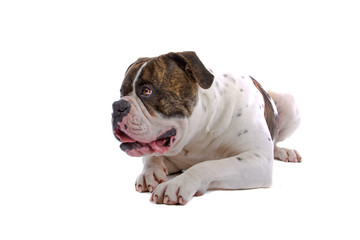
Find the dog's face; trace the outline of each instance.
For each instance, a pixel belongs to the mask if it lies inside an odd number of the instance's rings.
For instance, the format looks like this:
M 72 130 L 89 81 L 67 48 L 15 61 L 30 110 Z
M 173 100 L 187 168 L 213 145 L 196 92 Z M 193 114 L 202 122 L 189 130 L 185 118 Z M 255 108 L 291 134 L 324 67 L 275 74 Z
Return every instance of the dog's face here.
M 196 105 L 198 97 L 198 90 L 199 86 L 205 89 L 209 88 L 213 81 L 213 76 L 204 66 L 194 52 L 184 52 L 180 53 L 171 53 L 154 58 L 140 58 L 130 66 L 126 72 L 121 88 L 121 96 L 120 100 L 113 103 L 113 112 L 112 117 L 113 131 L 116 138 L 123 143 L 119 147 L 128 154 L 132 156 L 155 155 L 161 155 L 167 153 L 181 138 L 182 134 L 182 124 L 186 118 L 191 116 Z

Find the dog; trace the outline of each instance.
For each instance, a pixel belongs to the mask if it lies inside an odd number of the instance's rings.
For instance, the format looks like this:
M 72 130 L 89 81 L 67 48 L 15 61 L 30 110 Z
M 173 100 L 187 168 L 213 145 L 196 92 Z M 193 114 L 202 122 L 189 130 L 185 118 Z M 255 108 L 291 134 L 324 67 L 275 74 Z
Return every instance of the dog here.
M 256 80 L 250 76 L 236 76 L 229 73 L 223 74 L 216 74 L 206 68 L 195 52 L 174 52 L 151 58 L 140 58 L 128 67 L 120 90 L 121 98 L 113 103 L 112 124 L 114 136 L 121 142 L 120 148 L 131 156 L 138 157 L 143 156 L 144 169 L 136 180 L 135 187 L 138 192 L 151 192 L 151 201 L 158 204 L 186 204 L 194 196 L 200 196 L 210 189 L 242 189 L 267 188 L 272 185 L 272 168 L 274 158 L 285 162 L 301 162 L 301 157 L 296 150 L 277 147 L 277 143 L 287 138 L 296 130 L 300 123 L 300 115 L 292 95 L 275 93 L 270 91 L 266 92 Z M 180 172 L 181 174 L 169 180 L 166 176 Z

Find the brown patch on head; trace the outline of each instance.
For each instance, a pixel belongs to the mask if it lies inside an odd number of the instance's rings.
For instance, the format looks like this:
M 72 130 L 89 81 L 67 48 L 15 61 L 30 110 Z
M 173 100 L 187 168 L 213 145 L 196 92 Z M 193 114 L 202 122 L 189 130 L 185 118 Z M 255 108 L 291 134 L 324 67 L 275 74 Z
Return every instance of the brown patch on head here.
M 139 58 L 139 59 L 130 65 L 126 71 L 124 81 L 123 79 L 122 85 L 120 90 L 121 96 L 125 96 L 130 93 L 133 89 L 133 82 L 138 71 L 143 64 L 151 58 Z
M 197 101 L 197 94 L 199 85 L 203 88 L 209 88 L 213 80 L 213 76 L 204 66 L 194 52 L 185 52 L 181 53 L 171 53 L 147 60 L 147 65 L 143 68 L 135 85 L 135 90 L 136 94 L 142 101 L 149 112 L 154 116 L 154 110 L 166 117 L 186 117 L 190 116 Z M 139 69 L 145 61 L 137 63 L 131 67 L 126 75 L 122 88 L 122 93 L 125 95 L 131 92 L 134 79 Z

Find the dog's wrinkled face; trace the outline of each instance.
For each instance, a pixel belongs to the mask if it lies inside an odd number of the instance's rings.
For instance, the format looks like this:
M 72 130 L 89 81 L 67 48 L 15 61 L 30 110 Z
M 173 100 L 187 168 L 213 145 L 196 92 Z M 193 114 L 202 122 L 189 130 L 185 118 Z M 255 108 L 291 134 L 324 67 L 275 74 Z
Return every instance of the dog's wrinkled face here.
M 190 117 L 197 102 L 198 87 L 207 88 L 211 86 L 213 80 L 213 76 L 203 65 L 194 52 L 185 52 L 181 53 L 171 53 L 154 58 L 140 58 L 129 67 L 125 75 L 121 89 L 121 99 L 113 103 L 113 131 L 116 138 L 122 142 L 121 149 L 131 156 L 156 155 L 160 155 L 166 153 L 176 141 L 181 131 L 181 121 L 186 118 Z

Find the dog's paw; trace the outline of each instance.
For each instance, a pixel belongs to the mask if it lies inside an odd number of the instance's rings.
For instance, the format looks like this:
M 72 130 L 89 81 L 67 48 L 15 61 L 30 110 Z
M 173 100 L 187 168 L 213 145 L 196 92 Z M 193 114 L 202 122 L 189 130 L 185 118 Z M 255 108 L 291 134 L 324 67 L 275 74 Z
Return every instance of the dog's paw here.
M 284 148 L 275 147 L 274 152 L 274 158 L 281 161 L 288 162 L 301 162 L 302 160 L 302 159 L 299 153 L 295 150 Z
M 207 189 L 202 189 L 200 190 L 197 183 L 191 179 L 187 179 L 187 178 L 180 175 L 180 176 L 174 178 L 157 186 L 157 187 L 153 192 L 150 200 L 157 204 L 164 204 L 173 205 L 177 204 L 184 205 L 190 201 L 193 196 L 199 196 L 203 194 Z
M 138 176 L 136 180 L 135 187 L 136 191 L 141 192 L 153 192 L 154 190 L 159 184 L 167 181 L 167 176 L 168 172 L 166 168 L 165 167 L 157 166 L 152 166 L 144 169 L 142 173 Z

